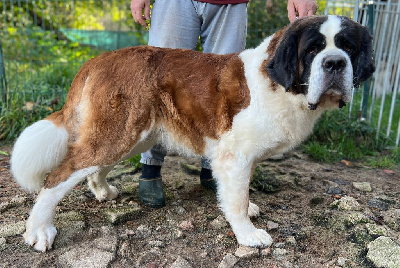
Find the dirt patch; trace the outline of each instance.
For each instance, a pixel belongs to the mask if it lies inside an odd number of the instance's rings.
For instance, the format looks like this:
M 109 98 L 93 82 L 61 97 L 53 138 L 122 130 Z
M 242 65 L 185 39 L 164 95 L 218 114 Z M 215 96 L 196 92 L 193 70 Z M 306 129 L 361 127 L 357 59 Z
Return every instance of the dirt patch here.
M 182 165 L 188 164 L 199 167 L 199 158 L 186 159 L 176 156 L 167 157 L 162 173 L 167 199 L 167 206 L 160 209 L 148 208 L 141 204 L 137 196 L 137 189 L 139 173 L 121 166 L 114 170 L 109 179 L 110 183 L 119 189 L 121 195 L 115 200 L 99 203 L 90 192 L 85 181 L 78 185 L 57 207 L 55 225 L 58 231 L 53 249 L 45 253 L 37 253 L 23 242 L 24 223 L 33 205 L 36 195 L 22 191 L 14 181 L 9 171 L 9 157 L 0 155 L 0 251 L 1 267 L 219 267 L 298 267 L 375 267 L 366 256 L 368 250 L 367 245 L 378 237 L 386 236 L 400 242 L 400 181 L 399 170 L 390 171 L 369 168 L 361 165 L 344 163 L 325 164 L 313 162 L 299 152 L 295 152 L 278 161 L 261 161 L 257 169 L 257 181 L 252 184 L 250 196 L 251 201 L 260 207 L 261 215 L 253 221 L 256 227 L 267 229 L 275 241 L 271 248 L 255 250 L 248 248 L 240 249 L 230 228 L 221 215 L 213 191 L 202 189 L 197 175 L 188 174 Z

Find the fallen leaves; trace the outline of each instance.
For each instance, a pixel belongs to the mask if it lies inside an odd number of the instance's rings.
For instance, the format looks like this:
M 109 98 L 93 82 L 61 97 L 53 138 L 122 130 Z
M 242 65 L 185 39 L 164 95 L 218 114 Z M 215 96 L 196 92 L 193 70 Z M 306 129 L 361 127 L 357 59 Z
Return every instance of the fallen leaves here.
M 345 165 L 345 166 L 352 167 L 353 165 L 353 163 L 347 160 L 343 160 L 345 159 L 342 160 L 339 162 Z
M 394 175 L 397 173 L 395 171 L 387 169 L 384 169 L 383 172 L 388 175 Z

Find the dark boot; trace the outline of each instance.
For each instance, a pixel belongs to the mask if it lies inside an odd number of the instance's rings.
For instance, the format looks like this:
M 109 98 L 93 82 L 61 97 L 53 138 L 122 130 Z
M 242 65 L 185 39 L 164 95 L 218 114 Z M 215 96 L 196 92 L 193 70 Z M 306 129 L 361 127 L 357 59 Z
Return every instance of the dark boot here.
M 156 208 L 165 206 L 165 195 L 163 189 L 162 180 L 160 170 L 161 172 L 161 166 L 148 165 L 144 164 L 142 166 L 142 175 L 139 180 L 139 197 L 142 202 L 146 205 L 150 207 Z
M 201 171 L 200 176 L 200 180 L 201 184 L 204 188 L 213 190 L 216 194 L 217 190 L 217 184 L 215 180 L 212 176 L 212 174 L 211 170 L 206 168 L 202 168 Z

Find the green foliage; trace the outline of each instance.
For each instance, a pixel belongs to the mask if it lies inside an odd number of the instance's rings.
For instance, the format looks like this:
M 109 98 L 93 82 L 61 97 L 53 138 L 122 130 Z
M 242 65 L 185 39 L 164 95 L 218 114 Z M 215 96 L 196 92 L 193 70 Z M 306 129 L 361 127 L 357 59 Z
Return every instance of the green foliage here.
M 305 152 L 312 158 L 321 162 L 329 162 L 327 163 L 333 162 L 338 159 L 332 154 L 331 150 L 327 148 L 327 146 L 316 141 L 308 141 L 303 147 Z
M 387 151 L 386 154 L 382 154 L 376 157 L 370 157 L 366 159 L 365 163 L 370 166 L 376 168 L 389 168 L 396 169 L 400 164 L 400 148 L 397 148 L 388 153 Z
M 313 134 L 308 140 L 303 147 L 306 153 L 310 155 L 315 160 L 323 162 L 331 162 L 343 159 L 351 160 L 362 159 L 368 156 L 376 156 L 379 152 L 383 152 L 390 143 L 391 142 L 383 133 L 379 133 L 377 138 L 376 129 L 365 121 L 350 119 L 339 111 L 326 113 L 321 119 L 316 126 Z
M 126 160 L 126 163 L 130 164 L 132 166 L 137 169 L 140 169 L 142 165 L 140 162 L 141 156 L 139 153 L 138 155 L 136 155 Z
M 287 1 L 271 0 L 251 0 L 248 5 L 248 24 L 247 43 L 247 47 L 254 47 L 258 45 L 261 41 L 276 31 L 276 30 L 281 28 L 288 24 L 289 22 L 287 14 Z
M 289 24 L 288 14 L 287 9 L 287 1 L 271 0 L 251 0 L 248 4 L 248 20 L 247 43 L 246 42 L 247 47 L 254 47 L 256 46 L 267 37 Z M 326 5 L 326 1 L 317 0 L 318 6 L 317 14 L 324 14 L 325 9 Z M 336 8 L 329 8 L 328 10 L 329 14 L 340 14 L 341 6 Z
M 395 165 L 394 160 L 387 156 L 379 156 L 381 157 L 376 157 L 367 159 L 366 164 L 374 168 L 391 168 L 395 167 Z
M 399 148 L 393 150 L 391 154 L 391 158 L 395 163 L 400 165 L 400 147 L 397 147 Z

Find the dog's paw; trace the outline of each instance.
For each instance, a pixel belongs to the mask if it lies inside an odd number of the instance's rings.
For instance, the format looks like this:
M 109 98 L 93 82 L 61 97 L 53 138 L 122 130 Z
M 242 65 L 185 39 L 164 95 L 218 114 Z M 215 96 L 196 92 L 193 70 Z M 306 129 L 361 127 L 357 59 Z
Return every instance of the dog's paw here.
M 107 197 L 105 197 L 109 200 L 112 200 L 116 198 L 117 198 L 118 194 L 119 193 L 117 188 L 115 186 L 109 185 L 109 191 L 107 193 Z
M 251 217 L 258 217 L 260 213 L 260 211 L 259 207 L 255 204 L 251 202 L 249 202 L 248 211 L 248 216 Z
M 107 188 L 105 187 L 100 189 L 92 188 L 91 189 L 93 193 L 94 193 L 97 200 L 101 202 L 105 200 L 110 200 L 115 199 L 118 195 L 118 189 L 115 187 L 111 185 L 110 184 Z
M 31 246 L 33 246 L 35 250 L 43 252 L 52 248 L 52 245 L 57 232 L 56 228 L 52 225 L 46 226 L 41 226 L 37 228 L 30 228 L 29 228 L 28 224 L 27 227 L 26 231 L 23 236 L 25 240 L 25 242 Z
M 273 241 L 272 237 L 264 230 L 262 229 L 258 229 L 254 228 L 254 230 L 250 232 L 243 233 L 239 235 L 236 236 L 237 238 L 238 243 L 245 246 L 254 247 L 263 247 L 261 248 L 267 247 L 271 245 Z

